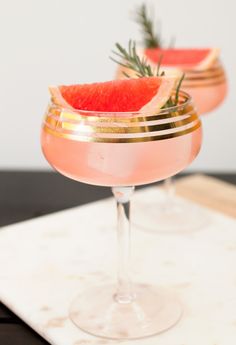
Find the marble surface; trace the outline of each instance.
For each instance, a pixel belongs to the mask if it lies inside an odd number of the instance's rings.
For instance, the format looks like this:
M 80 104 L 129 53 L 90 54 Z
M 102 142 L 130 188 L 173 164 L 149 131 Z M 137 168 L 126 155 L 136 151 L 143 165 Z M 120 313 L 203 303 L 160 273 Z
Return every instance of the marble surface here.
M 0 300 L 53 345 L 92 345 L 122 343 L 96 338 L 81 331 L 68 319 L 68 309 L 71 302 L 77 294 L 91 285 L 115 282 L 116 259 L 114 255 L 116 247 L 116 237 L 115 230 L 116 212 L 114 199 L 105 200 L 2 228 L 0 232 Z M 201 231 L 178 234 L 152 234 L 141 231 L 134 227 L 132 239 L 132 278 L 136 282 L 157 284 L 175 289 L 184 306 L 184 314 L 180 322 L 170 330 L 155 337 L 133 341 L 122 341 L 123 345 L 134 343 L 145 345 L 234 345 L 236 341 L 236 221 L 219 213 L 207 210 L 211 222 Z M 162 192 L 153 187 L 136 193 L 134 199 L 160 201 L 163 197 Z

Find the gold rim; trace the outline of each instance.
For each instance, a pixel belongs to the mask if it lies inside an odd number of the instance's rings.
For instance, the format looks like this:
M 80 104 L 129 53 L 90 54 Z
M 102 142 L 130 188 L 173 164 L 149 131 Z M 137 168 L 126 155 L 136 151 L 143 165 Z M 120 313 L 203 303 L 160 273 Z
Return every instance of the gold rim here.
M 43 130 L 47 133 L 56 137 L 65 139 L 69 139 L 75 141 L 86 142 L 109 143 L 132 143 L 147 142 L 160 140 L 164 140 L 174 138 L 188 134 L 196 130 L 201 127 L 201 123 L 199 119 L 198 119 L 192 127 L 182 130 L 180 130 L 176 132 L 164 134 L 159 133 L 158 135 L 149 136 L 133 137 L 122 137 L 116 138 L 106 137 L 108 138 L 102 137 L 83 135 L 77 135 L 70 133 L 59 132 L 54 130 L 50 128 L 45 125 L 43 126 Z
M 206 74 L 202 73 L 198 75 L 196 75 L 186 74 L 186 76 L 184 80 L 205 80 L 221 78 L 226 75 L 225 74 L 223 71 L 219 71 L 219 72 L 213 74 L 211 73 Z
M 185 118 L 178 120 L 166 123 L 162 123 L 161 124 L 159 120 L 157 125 L 157 121 L 152 124 L 147 124 L 147 122 L 139 123 L 132 123 L 132 126 L 124 126 L 124 124 L 121 126 L 117 124 L 113 124 L 113 126 L 101 126 L 100 122 L 97 125 L 79 124 L 64 122 L 57 119 L 51 117 L 47 117 L 44 124 L 53 130 L 62 131 L 66 133 L 71 131 L 76 132 L 81 132 L 89 134 L 93 133 L 116 134 L 121 134 L 134 133 L 134 134 L 146 132 L 153 132 L 165 130 L 169 130 L 175 128 L 181 127 L 191 123 L 198 119 L 196 113 L 192 114 L 187 114 Z
M 64 122 L 79 124 L 77 123 L 90 124 L 98 123 L 100 124 L 109 123 L 109 124 L 113 123 L 118 124 L 116 123 L 132 124 L 130 123 L 152 122 L 161 120 L 165 120 L 172 119 L 175 117 L 186 115 L 186 116 L 195 109 L 190 104 L 184 105 L 184 104 L 179 106 L 177 111 L 170 112 L 166 110 L 166 112 L 163 111 L 160 113 L 152 115 L 145 115 L 147 114 L 140 115 L 140 113 L 135 114 L 134 112 L 132 116 L 123 116 L 121 117 L 120 113 L 114 113 L 114 116 L 101 116 L 103 115 L 95 116 L 84 115 L 78 111 L 73 113 L 73 110 L 68 110 L 60 109 L 58 106 L 52 105 L 49 106 L 47 111 L 45 117 L 46 118 L 50 116 L 52 118 L 56 121 L 66 121 Z
M 117 116 L 113 117 L 103 116 L 88 116 L 77 113 L 73 113 L 73 111 L 60 110 L 56 108 L 50 106 L 45 116 L 46 117 L 50 116 L 50 117 L 55 119 L 56 121 L 60 120 L 61 121 L 65 121 L 73 123 L 90 123 L 88 124 L 95 123 L 103 124 L 106 123 L 121 123 L 128 124 L 132 123 L 151 122 L 168 119 L 173 119 L 173 114 L 178 114 L 178 112 L 174 112 L 170 113 L 168 112 L 160 114 L 151 115 L 147 115 L 143 114 L 143 116 L 139 116 L 127 117 L 121 117 Z M 193 110 L 193 107 L 189 106 L 189 111 Z M 175 115 L 176 117 L 181 115 Z
M 183 82 L 183 88 L 189 87 L 193 88 L 197 88 L 208 87 L 221 85 L 227 82 L 225 78 L 223 78 L 216 81 L 209 80 L 206 82 L 198 82 L 192 83 L 194 82 L 190 81 Z

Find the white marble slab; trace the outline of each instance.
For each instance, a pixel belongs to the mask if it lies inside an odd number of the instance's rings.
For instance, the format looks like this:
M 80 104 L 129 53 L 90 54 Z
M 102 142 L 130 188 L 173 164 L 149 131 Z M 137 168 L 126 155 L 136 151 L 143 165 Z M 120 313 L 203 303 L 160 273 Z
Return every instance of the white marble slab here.
M 116 242 L 115 229 L 116 211 L 113 199 L 102 201 L 2 228 L 0 232 L 0 300 L 53 345 L 91 345 L 120 343 L 90 336 L 77 329 L 68 318 L 68 307 L 76 294 L 91 285 L 114 281 L 115 277 L 115 259 L 114 255 Z M 236 221 L 215 212 L 208 211 L 212 221 L 210 225 L 200 231 L 187 234 L 176 235 L 150 234 L 134 229 L 133 234 L 133 267 L 132 272 L 134 281 L 165 285 L 177 291 L 184 305 L 185 311 L 182 320 L 172 329 L 155 337 L 132 342 L 141 345 L 236 345 Z M 151 188 L 137 193 L 138 197 L 153 199 L 161 198 L 161 192 Z M 129 345 L 132 341 L 123 341 L 122 345 Z

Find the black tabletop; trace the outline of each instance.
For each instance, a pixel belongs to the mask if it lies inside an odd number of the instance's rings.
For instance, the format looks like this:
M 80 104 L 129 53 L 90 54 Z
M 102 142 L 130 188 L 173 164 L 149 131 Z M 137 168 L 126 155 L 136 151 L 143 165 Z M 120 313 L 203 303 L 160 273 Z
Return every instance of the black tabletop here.
M 53 172 L 25 172 L 3 171 L 0 174 L 0 226 L 7 225 L 39 216 L 101 199 L 112 195 L 109 188 L 97 187 L 84 184 L 73 181 Z M 11 312 L 7 308 L 0 304 L 0 345 L 48 345 L 48 343 L 38 335 Z M 236 185 L 236 174 L 209 174 L 231 183 Z

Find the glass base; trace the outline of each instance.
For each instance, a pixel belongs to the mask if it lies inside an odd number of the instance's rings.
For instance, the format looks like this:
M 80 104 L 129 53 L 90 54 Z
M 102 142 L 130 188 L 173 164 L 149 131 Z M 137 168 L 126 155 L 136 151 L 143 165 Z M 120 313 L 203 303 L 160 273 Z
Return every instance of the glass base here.
M 168 205 L 165 199 L 162 204 L 161 202 L 158 203 L 153 202 L 151 203 L 144 203 L 144 201 L 137 201 L 133 203 L 132 208 L 132 218 L 134 226 L 143 230 L 151 232 L 174 233 L 187 233 L 200 230 L 207 226 L 210 222 L 210 218 L 207 212 L 203 209 L 194 204 L 190 204 L 184 201 L 176 199 Z
M 177 323 L 181 316 L 182 312 L 181 305 L 176 297 L 170 292 L 158 287 L 142 284 L 134 286 L 135 298 L 131 303 L 117 303 L 114 296 L 115 286 L 101 286 L 93 287 L 77 297 L 77 298 L 72 304 L 69 313 L 69 315 L 74 324 L 87 333 L 100 337 L 119 340 L 132 339 L 137 339 L 152 336 L 168 329 Z

